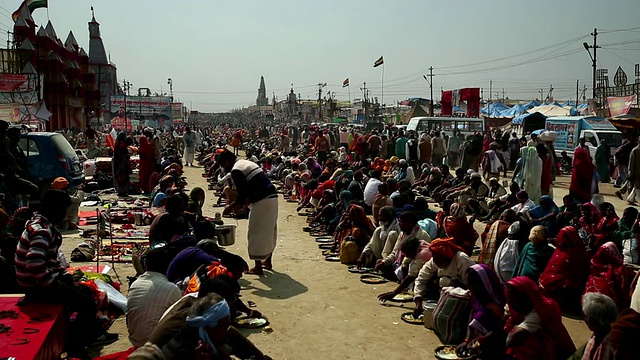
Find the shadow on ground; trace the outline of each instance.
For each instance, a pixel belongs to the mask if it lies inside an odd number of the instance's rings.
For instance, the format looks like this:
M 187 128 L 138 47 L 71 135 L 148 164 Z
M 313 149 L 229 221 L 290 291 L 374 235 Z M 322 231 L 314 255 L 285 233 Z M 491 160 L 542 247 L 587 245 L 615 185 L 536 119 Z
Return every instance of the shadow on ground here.
M 272 299 L 288 299 L 302 294 L 308 292 L 308 287 L 297 281 L 287 274 L 274 271 L 266 271 L 263 276 L 261 276 L 255 279 L 249 279 L 241 282 L 242 286 L 249 290 L 253 290 L 251 294 L 261 297 Z M 260 289 L 250 284 L 254 281 L 261 282 L 270 289 Z

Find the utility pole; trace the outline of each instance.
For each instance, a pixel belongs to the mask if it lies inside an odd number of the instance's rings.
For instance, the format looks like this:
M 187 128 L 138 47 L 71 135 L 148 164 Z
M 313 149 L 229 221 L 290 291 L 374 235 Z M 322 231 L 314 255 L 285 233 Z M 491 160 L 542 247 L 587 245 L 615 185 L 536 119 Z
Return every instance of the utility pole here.
M 576 82 L 576 108 L 579 104 L 579 78 Z
M 540 101 L 542 102 L 546 102 L 546 100 L 543 100 L 543 97 L 544 89 L 540 89 L 539 94 L 540 92 Z
M 553 95 L 552 93 L 554 89 L 552 86 L 553 85 L 550 85 L 549 90 L 548 98 L 551 99 L 553 99 Z
M 368 121 L 368 107 L 369 109 L 368 102 L 368 91 L 366 86 L 366 82 L 363 82 L 363 86 L 361 89 L 362 93 L 363 91 L 364 100 L 363 107 L 364 105 L 365 117 L 365 121 Z
M 322 89 L 325 85 L 326 87 L 326 83 L 318 83 L 318 99 L 319 115 L 319 119 L 322 120 Z
M 505 90 L 503 87 L 502 92 L 502 98 L 503 102 L 505 102 L 505 98 L 506 98 L 505 94 Z
M 489 102 L 491 102 L 492 94 L 492 80 L 490 80 L 489 98 Z
M 590 45 L 586 42 L 583 43 L 584 49 L 588 52 L 590 57 L 592 61 L 592 98 L 595 99 L 596 97 L 596 87 L 597 65 L 597 48 L 600 48 L 597 44 L 597 34 L 598 36 L 597 28 L 594 28 L 594 30 L 591 34 L 593 37 L 593 45 Z M 593 54 L 591 54 L 590 49 L 593 49 Z
M 429 68 L 429 74 L 430 82 L 429 80 L 430 88 L 430 109 L 429 107 L 430 112 L 430 116 L 434 117 L 433 94 L 433 68 L 431 65 Z
M 132 85 L 129 81 L 125 80 L 123 80 L 123 86 L 124 100 L 124 104 L 125 130 L 126 131 L 128 127 L 127 124 L 127 96 L 130 95 L 129 92 Z

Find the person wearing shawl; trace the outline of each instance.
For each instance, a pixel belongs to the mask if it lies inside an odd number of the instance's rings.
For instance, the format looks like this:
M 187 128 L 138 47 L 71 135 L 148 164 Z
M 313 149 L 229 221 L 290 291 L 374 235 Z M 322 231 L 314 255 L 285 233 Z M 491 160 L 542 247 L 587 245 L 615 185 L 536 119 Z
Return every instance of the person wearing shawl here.
M 218 350 L 227 339 L 229 329 L 231 325 L 230 310 L 228 303 L 220 296 L 214 293 L 210 293 L 205 297 L 197 301 L 191 308 L 186 319 L 187 326 L 162 347 L 162 351 L 166 359 L 229 359 L 231 358 L 227 355 Z
M 418 224 L 418 219 L 415 213 L 407 211 L 399 215 L 398 222 L 401 232 L 393 248 L 385 258 L 376 261 L 375 270 L 385 272 L 387 277 L 402 281 L 404 288 L 410 285 L 417 276 L 420 269 L 425 260 L 419 261 L 421 259 L 414 259 L 410 257 L 402 251 L 402 245 L 405 240 L 414 238 L 418 240 L 423 240 L 429 243 L 431 239 L 427 232 L 420 228 Z M 388 252 L 389 248 L 384 251 Z
M 588 149 L 578 145 L 574 152 L 573 168 L 570 185 L 570 193 L 574 198 L 580 202 L 586 202 L 590 201 L 593 194 L 592 189 L 592 182 L 594 174 L 594 166 Z M 583 137 L 579 142 L 584 143 Z
M 475 244 L 478 237 L 478 233 L 468 221 L 466 215 L 463 205 L 459 203 L 454 203 L 450 209 L 450 215 L 444 221 L 444 229 L 448 237 L 452 238 L 455 243 L 462 248 L 465 253 L 470 256 L 472 255 Z
M 467 280 L 467 268 L 476 263 L 450 238 L 432 240 L 429 247 L 433 257 L 423 265 L 415 281 L 414 292 L 414 315 L 422 314 L 423 310 L 423 299 L 438 299 L 441 288 L 450 286 L 466 288 Z
M 401 231 L 393 207 L 389 206 L 385 206 L 380 209 L 379 218 L 380 225 L 375 230 L 368 243 L 365 247 L 360 256 L 357 263 L 359 267 L 374 267 L 377 260 L 386 258 L 392 251 L 396 243 Z
M 613 348 L 614 358 L 617 360 L 632 360 L 637 359 L 638 351 L 638 345 L 637 341 L 640 337 L 640 314 L 635 310 L 629 308 L 621 312 L 616 322 L 611 325 L 611 331 L 609 336 L 611 344 Z
M 549 149 L 543 144 L 537 144 L 536 148 L 538 155 L 542 163 L 541 183 L 540 183 L 542 195 L 551 195 L 551 188 L 553 180 L 553 167 L 554 161 L 552 157 L 549 153 Z
M 519 276 L 507 281 L 506 288 L 507 311 L 508 317 L 504 328 L 507 333 L 507 353 L 511 358 L 533 360 L 539 359 L 543 360 L 566 359 L 577 350 L 568 332 L 562 322 L 562 313 L 557 303 L 553 300 L 543 296 L 535 282 L 526 276 Z
M 581 228 L 585 230 L 587 234 L 595 234 L 598 225 L 601 219 L 601 215 L 597 208 L 590 201 L 581 205 L 580 206 L 581 215 L 579 222 Z
M 600 212 L 602 216 L 594 232 L 590 238 L 590 247 L 595 250 L 599 248 L 600 246 L 614 237 L 614 233 L 618 230 L 618 226 L 619 218 L 615 211 L 615 207 L 611 203 L 605 202 L 600 205 Z
M 154 168 L 155 162 L 155 155 L 154 148 L 151 142 L 153 138 L 153 129 L 149 128 L 145 128 L 143 134 L 139 140 L 138 155 L 139 153 L 139 185 L 143 193 L 148 193 L 152 190 L 149 187 L 149 180 Z
M 538 203 L 541 195 L 541 184 L 543 161 L 541 160 L 535 147 L 528 147 L 527 150 L 523 170 L 524 190 L 529 194 L 529 198 L 535 203 Z
M 472 311 L 465 341 L 458 346 L 456 352 L 460 355 L 470 350 L 477 354 L 483 359 L 499 359 L 506 353 L 505 341 L 506 335 L 500 325 L 503 317 L 506 303 L 504 286 L 494 271 L 488 266 L 484 264 L 473 264 L 467 271 L 468 286 L 471 297 Z
M 611 324 L 615 322 L 618 315 L 617 307 L 611 298 L 605 295 L 597 293 L 586 293 L 582 299 L 582 312 L 585 322 L 592 334 L 589 340 L 574 353 L 574 355 L 567 360 L 614 360 L 614 350 L 610 340 Z
M 512 224 L 516 218 L 516 213 L 512 210 L 507 210 L 500 215 L 500 219 L 492 223 L 489 227 L 485 237 L 483 237 L 481 252 L 478 258 L 478 263 L 485 264 L 493 269 L 495 256 L 497 250 L 508 236 L 509 235 L 508 231 Z
M 540 199 L 539 204 L 530 210 L 525 213 L 525 216 L 528 220 L 530 224 L 538 225 L 542 225 L 546 228 L 548 232 L 550 237 L 555 237 L 555 219 L 559 211 L 557 206 L 551 197 L 547 195 L 543 195 Z
M 618 229 L 613 232 L 613 242 L 620 248 L 622 248 L 623 242 L 625 240 L 635 238 L 636 234 L 638 231 L 638 218 L 639 212 L 637 208 L 632 207 L 628 207 L 624 209 L 622 218 L 618 222 Z
M 372 211 L 374 222 L 374 224 L 379 225 L 379 214 L 382 207 L 387 206 L 393 205 L 393 201 L 389 197 L 389 185 L 386 183 L 381 183 L 377 189 L 377 193 L 374 199 L 372 207 Z
M 572 307 L 579 305 L 579 300 L 582 293 L 589 274 L 590 265 L 589 260 L 589 256 L 581 239 L 575 227 L 567 226 L 560 230 L 555 242 L 556 248 L 546 267 L 540 276 L 539 281 L 540 288 L 544 295 L 554 300 L 564 309 L 572 309 Z
M 336 232 L 336 242 L 338 246 L 343 239 L 348 236 L 353 238 L 353 241 L 357 244 L 361 251 L 362 251 L 370 239 L 374 232 L 375 228 L 372 222 L 367 216 L 363 207 L 355 204 L 350 204 L 347 213 L 346 218 L 344 217 L 338 226 Z
M 496 251 L 494 258 L 493 267 L 501 280 L 501 281 L 505 282 L 509 280 L 513 277 L 513 271 L 519 259 L 521 246 L 520 243 L 526 241 L 526 236 L 529 234 L 522 222 L 516 221 L 508 228 L 508 237 L 500 245 Z
M 195 214 L 199 217 L 203 217 L 202 212 L 203 205 L 205 201 L 205 193 L 203 189 L 199 187 L 195 187 L 190 191 L 189 195 L 189 199 L 186 211 Z
M 130 183 L 130 174 L 132 173 L 129 155 L 128 142 L 132 141 L 126 138 L 126 132 L 120 132 L 118 135 L 114 146 L 112 162 L 112 170 L 114 182 L 119 196 L 125 196 L 127 193 L 127 189 Z
M 526 276 L 530 278 L 537 283 L 541 274 L 544 270 L 553 254 L 554 250 L 548 243 L 547 238 L 547 233 L 545 227 L 538 225 L 531 229 L 529 237 L 529 241 L 522 250 L 513 272 L 513 277 Z
M 601 246 L 591 260 L 591 265 L 590 274 L 585 287 L 585 293 L 596 292 L 609 296 L 615 302 L 619 309 L 623 309 L 629 306 L 630 299 L 629 295 L 630 279 L 624 265 L 622 256 L 613 242 L 607 242 Z
M 406 270 L 402 271 L 408 275 L 403 278 L 400 284 L 393 291 L 384 293 L 379 295 L 378 299 L 383 302 L 391 300 L 397 295 L 401 293 L 406 289 L 412 286 L 418 273 L 424 264 L 431 259 L 432 255 L 430 248 L 429 242 L 415 238 L 407 238 L 402 241 L 400 249 L 405 258 L 409 263 Z

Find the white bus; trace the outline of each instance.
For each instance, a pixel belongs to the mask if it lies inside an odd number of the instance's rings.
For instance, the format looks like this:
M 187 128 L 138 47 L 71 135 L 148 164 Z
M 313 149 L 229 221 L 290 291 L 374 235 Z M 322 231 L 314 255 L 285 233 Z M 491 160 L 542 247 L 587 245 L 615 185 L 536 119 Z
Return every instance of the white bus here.
M 484 118 L 468 118 L 446 117 L 414 117 L 410 119 L 406 131 L 414 131 L 418 133 L 434 130 L 452 134 L 455 128 L 463 135 L 473 134 L 477 132 L 483 133 L 485 128 Z

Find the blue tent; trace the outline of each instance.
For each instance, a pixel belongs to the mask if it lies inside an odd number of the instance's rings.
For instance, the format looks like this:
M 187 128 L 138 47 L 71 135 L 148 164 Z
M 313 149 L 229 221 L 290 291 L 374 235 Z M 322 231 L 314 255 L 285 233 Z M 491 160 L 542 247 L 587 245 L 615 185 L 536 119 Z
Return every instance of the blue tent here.
M 516 105 L 509 109 L 503 111 L 499 114 L 503 117 L 514 117 L 521 114 L 527 110 L 523 105 L 517 104 Z
M 588 104 L 586 103 L 584 103 L 579 105 L 578 104 L 577 109 L 580 110 L 584 109 L 588 107 Z
M 453 113 L 465 113 L 465 112 L 462 108 L 457 106 L 453 106 L 452 109 Z
M 503 104 L 498 102 L 495 102 L 488 105 L 481 109 L 481 113 L 486 115 L 490 117 L 500 117 L 500 112 L 501 112 L 510 108 L 509 107 Z
M 535 112 L 531 114 L 527 113 L 522 114 L 517 116 L 512 120 L 512 124 L 516 125 L 520 125 L 523 124 L 524 120 L 525 119 L 533 115 L 539 116 L 544 118 L 546 119 L 547 117 L 542 114 L 538 113 L 539 112 Z
M 537 100 L 533 100 L 523 105 L 521 105 L 527 109 L 527 110 L 540 105 L 541 104 L 536 101 Z
M 559 106 L 563 106 L 562 107 L 568 106 L 575 107 L 575 105 L 576 107 L 575 102 L 570 101 L 565 103 L 564 103 Z

